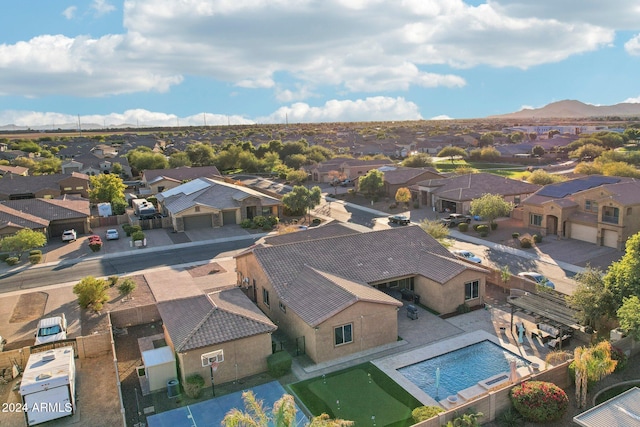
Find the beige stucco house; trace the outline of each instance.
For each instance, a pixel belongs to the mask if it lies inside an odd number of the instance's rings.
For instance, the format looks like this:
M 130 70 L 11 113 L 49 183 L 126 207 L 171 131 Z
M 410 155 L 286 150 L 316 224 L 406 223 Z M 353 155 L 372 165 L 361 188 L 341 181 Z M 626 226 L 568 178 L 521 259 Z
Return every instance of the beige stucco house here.
M 185 298 L 158 302 L 157 307 L 163 321 L 165 340 L 175 353 L 178 362 L 182 382 L 192 374 L 199 374 L 205 379 L 205 383 L 210 387 L 212 371 L 214 384 L 225 383 L 267 371 L 267 357 L 272 354 L 271 334 L 278 328 L 237 288 L 233 288 Z M 214 360 L 214 369 L 210 367 Z
M 142 194 L 155 194 L 172 189 L 184 183 L 201 177 L 212 178 L 220 177 L 222 175 L 215 166 L 204 166 L 202 167 L 182 167 L 170 169 L 152 169 L 143 171 L 141 179 L 143 188 L 140 189 Z
M 317 363 L 323 362 L 395 342 L 398 334 L 397 312 L 402 302 L 391 296 L 405 290 L 418 294 L 421 303 L 442 313 L 454 312 L 458 306 L 465 303 L 471 306 L 482 305 L 485 292 L 486 270 L 459 260 L 418 226 L 406 227 L 308 240 L 274 246 L 258 246 L 236 256 L 238 283 L 246 293 L 257 305 L 297 347 Z
M 241 223 L 245 219 L 251 219 L 258 215 L 265 216 L 273 215 L 280 217 L 282 212 L 282 202 L 276 198 L 246 187 L 208 178 L 199 178 L 158 194 L 159 211 L 170 217 L 173 228 L 177 232 L 201 228 L 209 228 Z
M 356 180 L 361 176 L 363 176 L 372 169 L 376 169 L 390 162 L 387 160 L 361 160 L 350 158 L 335 158 L 323 162 L 308 166 L 303 167 L 308 173 L 312 181 L 317 182 L 330 183 L 334 177 L 330 173 L 336 171 L 339 174 L 337 178 L 342 180 L 347 179 Z
M 555 235 L 623 250 L 627 239 L 640 231 L 640 181 L 628 178 L 612 177 L 595 175 L 546 186 L 522 202 L 524 225 L 544 235 Z

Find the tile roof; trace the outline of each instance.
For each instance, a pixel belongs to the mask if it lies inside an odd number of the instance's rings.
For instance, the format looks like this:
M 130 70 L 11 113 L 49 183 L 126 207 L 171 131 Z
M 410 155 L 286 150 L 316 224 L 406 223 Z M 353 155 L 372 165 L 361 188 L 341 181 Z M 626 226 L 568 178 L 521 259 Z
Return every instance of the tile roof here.
M 377 169 L 384 173 L 384 181 L 392 185 L 403 184 L 412 179 L 422 176 L 426 177 L 440 174 L 433 168 L 415 168 L 391 166 L 384 166 Z
M 90 216 L 90 205 L 88 199 L 76 198 L 69 198 L 65 197 L 60 199 L 43 199 L 37 198 L 31 199 L 9 200 L 0 202 L 6 206 L 26 214 L 51 221 L 55 220 L 79 218 L 85 218 Z
M 240 201 L 247 197 L 253 196 L 260 199 L 263 206 L 272 206 L 281 204 L 280 200 L 249 188 L 207 178 L 198 178 L 174 188 L 158 194 L 157 199 L 164 204 L 165 208 L 173 214 L 179 213 L 195 205 L 207 206 L 217 209 L 230 209 L 237 208 L 241 205 Z
M 28 213 L 22 212 L 0 202 L 0 223 L 4 226 L 13 224 L 14 225 L 23 228 L 31 228 L 29 229 L 47 227 L 50 221 Z
M 631 205 L 640 203 L 640 181 L 633 180 L 614 184 L 606 185 L 605 190 L 611 195 L 604 198 L 606 199 L 612 199 L 623 205 Z
M 180 181 L 193 180 L 202 177 L 209 177 L 222 176 L 216 166 L 204 166 L 202 167 L 182 167 L 171 169 L 152 169 L 143 171 L 144 180 L 149 183 L 160 177 L 164 177 Z
M 237 288 L 233 288 L 205 295 L 160 302 L 157 305 L 164 324 L 175 346 L 176 351 L 183 352 L 274 331 L 278 328 Z
M 326 238 L 355 234 L 360 232 L 338 222 L 332 222 L 328 224 L 303 230 L 270 236 L 264 239 L 265 244 L 270 245 L 277 245 L 293 243 L 304 241 L 308 241 Z
M 11 174 L 20 175 L 24 175 L 28 173 L 28 168 L 20 166 L 16 166 L 0 165 L 0 174 L 11 173 Z
M 422 187 L 437 187 L 432 192 L 441 198 L 459 201 L 467 201 L 480 197 L 484 194 L 499 194 L 507 196 L 512 195 L 528 194 L 536 192 L 541 186 L 529 183 L 524 181 L 507 178 L 488 173 L 478 173 L 455 176 L 441 179 L 433 179 L 417 183 Z
M 58 191 L 60 190 L 60 181 L 73 177 L 89 180 L 89 177 L 85 174 L 75 172 L 71 174 L 55 174 L 49 175 L 27 176 L 8 174 L 2 179 L 0 179 L 0 193 L 9 194 L 35 193 L 35 192 L 46 189 L 50 189 Z

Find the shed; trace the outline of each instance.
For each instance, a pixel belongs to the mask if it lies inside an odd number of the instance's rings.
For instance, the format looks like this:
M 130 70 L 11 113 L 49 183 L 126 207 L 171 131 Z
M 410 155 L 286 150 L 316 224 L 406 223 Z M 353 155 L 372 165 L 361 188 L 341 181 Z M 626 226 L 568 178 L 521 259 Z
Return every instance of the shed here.
M 112 210 L 111 203 L 107 202 L 103 202 L 105 203 L 98 203 L 97 206 L 99 214 L 99 216 L 103 217 L 107 217 L 112 215 Z
M 73 347 L 63 347 L 44 352 L 31 354 L 24 371 L 19 391 L 25 408 L 25 418 L 29 426 L 75 414 L 75 365 Z
M 177 372 L 175 355 L 169 346 L 164 346 L 159 348 L 142 352 L 142 357 L 146 376 L 149 383 L 149 388 L 150 392 L 161 390 L 167 388 L 167 382 L 177 378 Z

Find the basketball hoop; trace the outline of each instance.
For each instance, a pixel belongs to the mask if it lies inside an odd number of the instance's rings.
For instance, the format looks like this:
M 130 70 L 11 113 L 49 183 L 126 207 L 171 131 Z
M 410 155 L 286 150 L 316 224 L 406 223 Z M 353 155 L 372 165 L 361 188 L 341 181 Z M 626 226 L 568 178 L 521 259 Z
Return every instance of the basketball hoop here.
M 212 371 L 212 372 L 216 372 L 218 368 L 219 362 L 217 362 L 213 361 L 210 366 L 210 367 Z

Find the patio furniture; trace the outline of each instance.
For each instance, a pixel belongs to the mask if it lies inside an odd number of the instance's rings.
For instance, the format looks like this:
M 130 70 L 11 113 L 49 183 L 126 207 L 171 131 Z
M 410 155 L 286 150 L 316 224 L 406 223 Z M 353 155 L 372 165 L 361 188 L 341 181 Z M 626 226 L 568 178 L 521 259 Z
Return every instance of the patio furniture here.
M 416 306 L 412 305 L 408 305 L 407 308 L 407 317 L 413 320 L 419 319 L 418 318 L 418 310 Z

